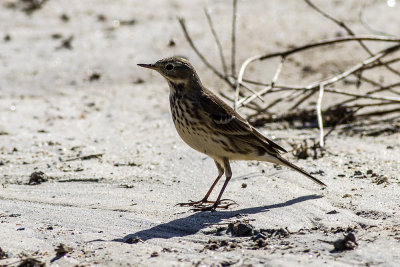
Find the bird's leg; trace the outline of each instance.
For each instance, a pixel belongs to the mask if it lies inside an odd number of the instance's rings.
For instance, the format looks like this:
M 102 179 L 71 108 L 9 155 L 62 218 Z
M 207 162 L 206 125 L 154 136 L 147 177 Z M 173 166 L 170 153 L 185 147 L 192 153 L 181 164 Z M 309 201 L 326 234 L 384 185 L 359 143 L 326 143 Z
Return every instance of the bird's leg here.
M 214 204 L 210 206 L 206 206 L 202 207 L 203 206 L 198 206 L 192 210 L 197 211 L 215 211 L 217 207 L 218 208 L 222 208 L 226 209 L 230 207 L 231 205 L 236 204 L 235 202 L 224 205 L 220 205 L 222 196 L 226 187 L 230 180 L 232 176 L 232 173 L 231 168 L 229 163 L 229 159 L 225 158 L 224 159 L 224 166 L 226 179 L 222 188 L 219 194 L 217 199 L 214 203 Z
M 205 203 L 216 203 L 213 201 L 209 201 L 208 198 L 211 193 L 218 182 L 224 173 L 224 169 L 218 162 L 214 160 L 215 163 L 218 169 L 218 176 L 206 194 L 200 201 L 192 201 L 185 203 L 179 203 L 176 205 L 183 206 L 200 206 Z

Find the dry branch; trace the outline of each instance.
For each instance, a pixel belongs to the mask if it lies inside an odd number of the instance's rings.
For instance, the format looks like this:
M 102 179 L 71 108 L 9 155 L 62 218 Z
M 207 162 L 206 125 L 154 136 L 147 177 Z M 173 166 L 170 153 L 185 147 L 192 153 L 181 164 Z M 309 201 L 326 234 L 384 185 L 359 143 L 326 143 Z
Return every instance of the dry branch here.
M 355 36 L 355 34 L 343 21 L 339 21 L 339 20 L 333 17 L 316 6 L 309 0 L 304 0 L 308 5 L 322 15 L 335 23 L 341 27 L 351 36 Z M 358 42 L 363 49 L 371 56 L 373 56 L 373 54 L 369 48 L 365 45 L 363 41 L 359 40 Z M 377 62 L 384 66 L 393 73 L 400 75 L 400 72 L 394 69 L 388 65 L 380 61 Z
M 197 48 L 194 44 L 187 30 L 185 22 L 183 18 L 178 18 L 178 20 L 183 31 L 186 39 L 192 48 L 195 52 L 200 58 L 207 67 L 214 72 L 215 76 L 216 75 L 223 80 L 231 87 L 233 87 L 233 85 L 226 76 L 225 76 L 221 73 L 210 63 L 208 61 L 205 57 Z
M 214 25 L 210 14 L 208 10 L 208 9 L 205 8 L 204 10 L 209 26 L 217 46 L 220 57 L 223 70 L 225 77 L 229 76 L 228 75 L 228 70 L 226 62 L 223 54 L 223 50 L 222 45 L 220 41 L 217 33 L 216 33 Z
M 387 110 L 373 111 L 355 116 L 356 112 L 367 107 L 396 105 L 400 104 L 400 97 L 393 97 L 400 93 L 393 88 L 400 86 L 400 81 L 394 82 L 388 85 L 383 85 L 381 81 L 375 81 L 367 77 L 370 72 L 376 68 L 381 67 L 400 77 L 400 71 L 392 66 L 400 61 L 400 57 L 385 58 L 400 50 L 400 38 L 385 36 L 358 36 L 342 21 L 334 17 L 313 4 L 311 0 L 304 0 L 310 7 L 345 30 L 349 36 L 334 38 L 310 43 L 277 52 L 252 56 L 243 61 L 236 77 L 236 48 L 237 0 L 233 0 L 232 28 L 231 37 L 231 73 L 228 75 L 228 68 L 224 58 L 222 46 L 214 27 L 211 16 L 207 10 L 205 12 L 209 25 L 218 49 L 222 65 L 222 72 L 216 69 L 196 47 L 187 30 L 183 19 L 179 19 L 184 34 L 191 47 L 209 69 L 216 75 L 227 83 L 232 88 L 236 90 L 233 98 L 223 95 L 227 99 L 232 102 L 234 109 L 245 107 L 256 112 L 249 115 L 248 119 L 264 114 L 271 114 L 269 110 L 276 105 L 284 101 L 293 102 L 286 110 L 292 112 L 318 92 L 318 96 L 315 111 L 320 131 L 319 146 L 323 146 L 326 138 L 339 124 L 348 120 L 347 118 L 378 116 L 400 111 L 398 107 Z M 313 82 L 306 86 L 278 85 L 277 81 L 281 72 L 286 58 L 294 54 L 298 54 L 307 50 L 346 42 L 358 42 L 363 49 L 368 53 L 369 57 L 350 68 L 331 77 Z M 249 65 L 257 61 L 265 61 L 279 56 L 281 60 L 270 83 L 250 80 L 245 78 L 245 73 Z M 336 88 L 339 81 L 346 80 L 350 77 L 356 77 L 355 84 L 359 89 L 362 83 L 368 83 L 377 87 L 364 93 L 360 91 L 354 92 L 346 90 L 340 90 Z M 348 114 L 336 120 L 336 124 L 324 135 L 324 112 L 337 110 L 341 108 L 352 111 Z M 343 96 L 347 99 L 333 104 L 323 111 L 322 107 L 325 94 L 338 94 Z M 283 94 L 264 107 L 260 107 L 254 100 L 258 97 L 261 101 L 265 95 L 279 93 Z M 367 42 L 392 43 L 396 44 L 377 52 L 372 52 L 366 44 Z M 241 91 L 241 87 L 251 92 L 250 96 Z M 369 100 L 368 104 L 360 101 L 358 100 Z M 253 89 L 253 86 L 262 88 Z

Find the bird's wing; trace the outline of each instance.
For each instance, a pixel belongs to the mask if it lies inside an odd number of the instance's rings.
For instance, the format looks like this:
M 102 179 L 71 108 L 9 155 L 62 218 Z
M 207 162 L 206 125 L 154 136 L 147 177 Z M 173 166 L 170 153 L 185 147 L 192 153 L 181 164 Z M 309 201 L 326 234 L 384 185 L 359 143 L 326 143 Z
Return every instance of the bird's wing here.
M 231 135 L 241 139 L 242 141 L 255 144 L 255 145 L 262 146 L 268 151 L 273 153 L 271 154 L 279 153 L 279 149 L 281 151 L 288 152 L 283 148 L 264 136 L 253 127 L 242 117 L 229 106 L 210 92 L 209 90 L 203 97 L 200 104 L 204 112 L 207 113 L 213 125 L 212 125 L 215 130 L 226 135 Z

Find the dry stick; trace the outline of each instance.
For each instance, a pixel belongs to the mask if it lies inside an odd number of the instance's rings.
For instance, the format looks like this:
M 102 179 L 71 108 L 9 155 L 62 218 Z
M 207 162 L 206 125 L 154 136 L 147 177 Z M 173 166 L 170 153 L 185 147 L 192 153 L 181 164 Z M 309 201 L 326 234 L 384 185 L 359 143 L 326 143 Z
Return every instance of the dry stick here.
M 389 91 L 395 94 L 400 95 L 400 92 L 395 90 L 391 88 L 387 90 L 389 90 Z
M 322 15 L 335 23 L 344 29 L 349 35 L 354 36 L 355 36 L 355 33 L 342 21 L 340 21 L 322 10 L 316 6 L 309 0 L 304 0 L 308 5 Z M 373 56 L 373 54 L 369 48 L 360 40 L 358 42 L 365 51 L 371 56 Z M 398 75 L 400 75 L 400 72 L 383 63 L 379 60 L 377 62 L 382 64 L 383 65 L 389 70 L 394 73 Z
M 236 89 L 236 94 L 237 98 L 235 98 L 235 109 L 243 105 L 243 103 L 247 98 L 254 97 L 255 99 L 254 95 L 242 98 L 239 102 L 239 92 L 241 84 L 243 87 L 243 76 L 248 64 L 249 64 L 253 61 L 253 57 L 249 57 L 241 66 L 237 80 Z M 265 84 L 266 88 L 263 90 L 266 90 L 264 94 L 269 91 L 273 89 L 282 69 L 286 57 L 284 56 L 283 55 L 276 71 L 270 84 L 266 85 Z M 257 97 L 261 97 L 261 96 L 258 92 L 256 96 Z
M 271 88 L 273 88 L 276 82 L 277 81 L 282 69 L 284 62 L 286 58 L 287 57 L 283 56 L 282 55 L 281 60 L 275 73 L 271 82 Z
M 372 103 L 360 104 L 356 104 L 349 106 L 342 106 L 342 107 L 346 108 L 350 108 L 367 107 L 379 106 L 390 105 L 398 105 L 398 103 L 394 102 L 378 102 L 376 103 Z M 328 107 L 330 108 L 326 108 L 329 109 L 334 107 Z
M 366 94 L 352 93 L 337 90 L 333 89 L 325 88 L 324 91 L 330 93 L 339 94 L 343 95 L 369 99 L 378 100 L 389 101 L 394 102 L 396 103 L 400 101 L 400 98 L 391 97 L 379 96 L 374 96 Z M 312 90 L 314 90 L 319 87 L 319 84 L 312 88 L 281 85 L 276 85 L 274 89 L 267 92 L 261 95 L 286 91 L 297 91 L 302 92 Z M 245 102 L 241 105 L 249 104 Z
M 237 0 L 233 0 L 233 5 L 232 24 L 231 43 L 232 47 L 231 54 L 231 71 L 232 75 L 236 75 L 236 30 L 237 12 Z
M 400 61 L 400 58 L 395 58 L 393 59 L 381 62 L 377 62 L 377 63 L 372 65 L 367 68 L 363 69 L 366 70 L 370 69 L 384 65 L 388 65 L 396 63 L 399 61 Z
M 243 63 L 239 72 L 236 84 L 235 98 L 234 101 L 234 110 L 238 110 L 237 109 L 239 106 L 239 99 L 240 85 L 241 87 L 244 72 L 248 64 L 252 62 L 253 61 L 253 57 L 252 57 L 250 58 L 249 58 Z M 255 99 L 257 97 L 253 95 Z M 254 58 L 256 58 L 255 56 Z
M 379 116 L 387 114 L 396 112 L 400 112 L 400 107 L 399 109 L 398 107 L 393 109 L 387 110 L 375 111 L 367 113 L 365 113 L 357 115 L 357 117 L 364 117 Z
M 249 109 L 253 110 L 257 112 L 262 109 L 261 108 L 261 107 L 255 103 L 254 102 L 252 103 L 248 103 L 250 104 L 242 107 L 245 107 Z M 234 101 L 234 99 L 230 96 L 221 91 L 217 92 L 223 97 L 233 103 Z
M 276 105 L 292 95 L 296 95 L 297 93 L 298 92 L 292 93 L 294 92 L 288 92 L 288 93 L 281 97 L 277 99 L 272 102 L 267 106 L 262 109 L 259 110 L 255 113 L 251 114 L 246 118 L 250 119 L 260 114 L 265 112 L 272 107 Z M 290 91 L 294 90 L 292 88 L 288 89 L 287 88 L 283 89 L 281 88 L 278 90 L 272 90 L 268 92 L 279 92 L 288 90 Z M 244 103 L 241 105 L 245 106 L 249 105 Z M 304 88 L 300 90 L 305 90 Z M 249 102 L 252 103 L 254 102 Z
M 387 32 L 381 31 L 382 30 L 377 30 L 372 27 L 364 20 L 363 15 L 364 9 L 365 9 L 367 5 L 366 2 L 365 4 L 366 0 L 363 5 L 358 14 L 359 19 L 361 23 L 365 28 L 371 32 L 375 33 L 376 34 L 388 36 L 394 36 L 394 35 Z
M 399 38 L 386 37 L 360 36 L 355 36 L 353 37 L 345 37 L 330 39 L 309 44 L 294 48 L 289 50 L 251 57 L 246 60 L 242 65 L 238 77 L 238 81 L 242 81 L 244 73 L 248 65 L 253 62 L 259 60 L 263 60 L 279 56 L 285 57 L 291 54 L 296 53 L 308 49 L 326 45 L 343 42 L 363 40 L 375 41 L 394 42 L 400 42 Z M 254 96 L 247 97 L 240 100 L 237 104 L 238 107 L 244 104 L 244 103 L 248 103 L 254 100 L 257 97 L 253 95 Z M 258 95 L 262 95 L 271 89 L 267 87 L 260 91 Z
M 251 88 L 243 84 L 241 86 L 243 87 L 252 93 L 258 97 L 256 98 L 259 98 L 262 102 L 266 102 L 265 101 L 261 96 L 261 95 L 258 94 L 258 92 Z
M 383 86 L 380 84 L 364 77 L 363 76 L 361 80 L 365 81 L 381 88 L 384 90 L 387 90 L 395 94 L 400 95 L 400 92 L 398 92 L 391 87 L 396 87 L 400 86 L 400 81 L 399 83 L 395 83 L 388 86 Z M 384 87 L 389 87 L 387 88 Z
M 271 53 L 263 55 L 258 56 L 258 60 L 262 61 L 271 58 L 279 56 L 287 56 L 297 52 L 321 46 L 329 45 L 331 44 L 344 42 L 355 41 L 368 41 L 389 42 L 393 42 L 400 43 L 400 38 L 381 36 L 349 36 L 347 37 L 342 37 L 325 40 L 293 48 L 293 49 L 288 50 L 280 52 Z
M 295 109 L 305 101 L 315 94 L 316 91 L 315 90 L 311 90 L 311 91 L 294 104 L 290 109 L 289 107 L 289 111 L 293 111 Z
M 362 69 L 363 67 L 372 63 L 389 54 L 394 52 L 400 48 L 400 44 L 394 46 L 392 46 L 383 50 L 363 61 L 355 66 L 344 72 L 338 75 L 320 82 L 316 82 L 312 83 L 308 86 L 305 88 L 309 89 L 313 88 L 322 84 L 325 86 L 335 83 Z
M 214 72 L 215 76 L 216 75 L 227 83 L 232 88 L 234 88 L 234 85 L 230 82 L 228 78 L 221 73 L 210 63 L 207 60 L 201 53 L 194 44 L 186 28 L 185 22 L 183 18 L 178 18 L 178 20 L 183 31 L 186 39 L 191 47 L 200 58 L 207 67 Z
M 321 109 L 323 96 L 324 92 L 324 84 L 320 84 L 319 89 L 319 96 L 317 102 L 316 108 L 317 112 L 318 125 L 320 130 L 320 147 L 323 147 L 324 145 L 324 139 L 323 122 L 322 113 Z
M 362 77 L 361 80 L 368 82 L 374 85 L 379 87 L 379 88 L 371 90 L 365 93 L 368 95 L 386 90 L 391 88 L 392 87 L 400 86 L 400 82 L 395 83 L 385 86 L 382 85 L 378 83 L 368 79 L 364 77 Z M 335 106 L 340 106 L 354 101 L 359 99 L 361 97 L 353 97 L 353 98 L 345 100 L 339 103 L 335 104 Z
M 347 92 L 324 88 L 324 91 L 328 93 L 332 93 L 361 98 L 376 100 L 389 101 L 390 103 L 391 104 L 400 103 L 400 98 L 390 98 L 382 96 L 371 96 L 362 94 L 350 93 Z M 277 104 L 294 94 L 290 92 L 289 93 L 277 99 L 271 103 L 266 107 L 262 109 L 256 110 L 257 112 L 248 116 L 248 119 L 252 118 L 266 111 Z M 297 88 L 293 87 L 281 86 L 276 86 L 274 89 L 266 93 L 272 93 L 285 91 L 299 91 L 304 92 L 308 90 L 314 90 L 311 92 L 315 93 L 315 88 L 310 89 L 306 89 L 305 87 L 301 88 L 297 87 Z M 251 103 L 243 103 L 242 105 L 247 107 L 248 105 L 249 104 L 254 102 L 249 102 Z
M 268 90 L 273 90 L 276 82 L 277 81 L 282 69 L 284 62 L 286 58 L 283 55 L 276 71 L 270 84 L 270 86 L 268 86 Z M 264 112 L 273 106 L 277 104 L 286 98 L 286 95 L 285 97 L 278 99 L 271 103 L 266 107 L 258 111 L 258 114 Z M 242 77 L 240 77 L 240 82 L 241 84 Z M 258 93 L 256 94 L 260 97 L 261 97 Z M 289 93 L 288 95 L 290 95 Z M 243 73 L 242 74 L 243 76 Z
M 377 100 L 390 101 L 394 103 L 400 103 L 400 98 L 383 96 L 375 96 L 363 94 L 351 93 L 346 92 L 333 89 L 329 89 L 325 88 L 324 91 L 326 92 L 344 95 L 349 96 L 364 98 L 369 99 Z M 297 90 L 296 88 L 295 90 Z
M 359 94 L 345 92 L 332 89 L 326 89 L 325 87 L 329 85 L 337 82 L 358 71 L 367 65 L 372 63 L 389 54 L 399 49 L 400 45 L 396 45 L 385 49 L 378 53 L 374 56 L 367 59 L 346 71 L 340 74 L 328 79 L 319 82 L 315 82 L 306 87 L 302 88 L 292 88 L 292 90 L 300 90 L 302 91 L 315 89 L 321 86 L 324 86 L 324 91 L 334 93 L 352 96 L 362 97 L 371 99 L 392 101 L 395 102 L 400 102 L 400 98 L 374 96 Z M 267 110 L 267 109 L 281 101 L 289 95 L 280 98 L 276 100 L 267 107 L 263 109 L 263 111 Z M 239 104 L 245 105 L 252 101 L 251 97 Z M 242 76 L 246 65 L 241 70 L 241 74 Z M 251 58 L 247 60 L 248 62 L 247 64 L 251 62 Z M 258 114 L 253 114 L 249 118 L 254 116 Z M 262 92 L 259 92 L 260 95 L 263 95 Z M 238 79 L 241 78 L 240 75 Z M 265 91 L 270 91 L 270 89 Z M 260 112 L 257 113 L 260 114 Z
M 215 29 L 211 16 L 207 8 L 204 8 L 204 10 L 209 26 L 215 41 L 217 46 L 221 61 L 221 62 L 225 76 L 228 76 L 228 70 L 225 59 L 223 53 L 222 45 L 216 32 Z

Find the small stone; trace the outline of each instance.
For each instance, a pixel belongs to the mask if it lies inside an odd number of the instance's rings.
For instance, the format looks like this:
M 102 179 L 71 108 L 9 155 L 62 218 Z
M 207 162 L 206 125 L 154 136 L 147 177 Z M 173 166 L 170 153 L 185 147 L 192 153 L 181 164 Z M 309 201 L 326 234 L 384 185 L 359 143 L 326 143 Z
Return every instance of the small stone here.
M 336 251 L 351 250 L 353 250 L 359 244 L 356 242 L 356 238 L 353 232 L 349 232 L 343 239 L 339 239 L 333 242 L 334 247 Z
M 97 72 L 93 73 L 89 76 L 89 81 L 92 81 L 90 82 L 98 80 L 101 78 L 101 74 L 99 73 L 95 73 Z
M 36 171 L 31 174 L 30 177 L 28 184 L 31 185 L 37 185 L 42 183 L 48 181 L 48 177 L 44 172 L 40 171 Z
M 72 252 L 73 250 L 72 248 L 61 243 L 55 248 L 56 256 L 58 257 L 62 257 L 67 254 Z
M 339 212 L 335 210 L 333 210 L 326 213 L 327 214 L 338 214 Z
M 60 17 L 60 19 L 64 22 L 68 22 L 70 18 L 69 17 L 67 14 L 62 14 Z
M 168 47 L 172 47 L 176 46 L 176 43 L 174 39 L 171 39 L 168 44 Z
M 251 236 L 253 233 L 253 229 L 254 227 L 252 225 L 243 223 L 241 222 L 237 222 L 235 223 L 230 223 L 226 232 L 226 233 L 230 233 L 234 236 Z
M 131 244 L 135 244 L 141 242 L 145 242 L 139 237 L 130 237 L 126 239 L 125 238 L 124 243 Z
M 254 241 L 258 241 L 256 240 L 261 239 L 265 240 L 267 238 L 264 234 L 260 233 L 259 233 L 251 239 Z

